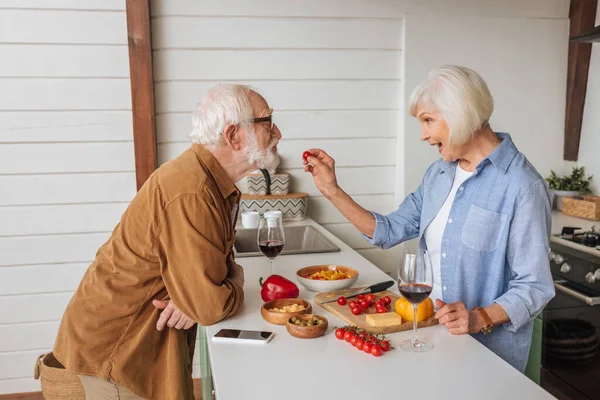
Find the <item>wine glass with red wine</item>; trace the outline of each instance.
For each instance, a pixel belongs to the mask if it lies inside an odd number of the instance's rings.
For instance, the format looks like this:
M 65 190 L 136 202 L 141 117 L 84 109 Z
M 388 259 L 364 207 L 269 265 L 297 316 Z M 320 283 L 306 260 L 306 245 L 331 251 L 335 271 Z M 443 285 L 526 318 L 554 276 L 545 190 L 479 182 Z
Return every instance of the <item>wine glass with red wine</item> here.
M 430 255 L 425 249 L 419 249 L 416 253 L 406 252 L 398 270 L 398 287 L 400 292 L 405 299 L 413 304 L 414 311 L 413 330 L 413 338 L 399 343 L 402 350 L 413 352 L 425 352 L 432 349 L 432 344 L 418 338 L 417 333 L 417 312 L 418 304 L 427 299 L 431 292 L 433 287 L 433 270 Z
M 267 217 L 260 220 L 258 232 L 258 245 L 261 251 L 266 257 L 270 259 L 270 274 L 272 275 L 274 271 L 274 260 L 284 248 L 285 238 L 281 218 L 275 217 Z

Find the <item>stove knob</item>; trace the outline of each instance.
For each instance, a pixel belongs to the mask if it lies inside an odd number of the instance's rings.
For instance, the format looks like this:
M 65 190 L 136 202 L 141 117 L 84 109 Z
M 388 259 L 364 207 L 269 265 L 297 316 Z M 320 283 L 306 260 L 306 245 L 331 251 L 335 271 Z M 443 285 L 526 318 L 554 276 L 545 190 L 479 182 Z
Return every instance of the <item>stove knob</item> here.
M 589 272 L 585 277 L 586 282 L 590 283 L 594 283 L 596 279 L 594 276 L 595 275 L 591 272 Z
M 554 258 L 556 254 L 553 251 L 549 250 L 548 255 L 550 261 L 552 261 Z
M 554 262 L 559 265 L 565 262 L 565 258 L 560 254 L 555 254 L 554 257 Z
M 568 273 L 570 272 L 572 268 L 571 267 L 568 263 L 565 263 L 561 266 L 560 271 L 563 273 Z
M 600 280 L 600 269 L 597 269 L 594 274 L 594 278 L 597 280 Z

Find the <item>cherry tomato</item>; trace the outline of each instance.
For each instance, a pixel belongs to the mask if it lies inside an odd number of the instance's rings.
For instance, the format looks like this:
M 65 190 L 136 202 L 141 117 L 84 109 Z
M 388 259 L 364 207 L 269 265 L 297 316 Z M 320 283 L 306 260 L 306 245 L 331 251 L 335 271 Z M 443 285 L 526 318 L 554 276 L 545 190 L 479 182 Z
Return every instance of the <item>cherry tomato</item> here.
M 344 333 L 344 340 L 348 342 L 350 342 L 352 338 L 353 336 L 354 338 L 354 334 L 352 332 L 348 331 Z
M 383 302 L 387 305 L 390 305 L 391 303 L 392 302 L 390 297 L 389 296 L 385 296 L 382 298 Z
M 337 339 L 343 340 L 345 332 L 343 328 L 339 328 L 335 331 L 335 335 Z
M 362 351 L 363 349 L 363 347 L 365 343 L 363 340 L 359 339 L 358 339 L 355 346 L 358 350 Z
M 356 308 L 352 308 L 351 311 L 353 315 L 360 315 L 361 313 L 361 308 L 359 307 L 354 307 Z
M 376 311 L 378 313 L 385 313 L 388 311 L 384 308 L 377 308 Z
M 375 303 L 375 296 L 373 294 L 369 294 L 366 296 L 366 300 L 371 304 Z
M 377 345 L 373 345 L 371 348 L 371 354 L 376 357 L 380 357 L 382 354 L 382 349 L 381 347 Z M 364 350 L 364 347 L 363 348 Z
M 352 310 L 352 308 L 359 307 L 359 303 L 356 301 L 354 300 L 349 303 L 349 306 Z
M 371 352 L 371 350 L 372 346 L 371 343 L 367 342 L 366 341 L 363 345 L 363 351 L 368 354 L 372 353 Z
M 346 305 L 347 301 L 347 300 L 344 296 L 340 296 L 337 301 L 340 306 L 342 306 Z
M 313 156 L 311 155 L 313 154 L 308 151 L 304 151 L 302 155 L 302 158 L 305 160 L 307 160 L 308 157 Z
M 386 352 L 390 350 L 390 342 L 386 340 L 385 340 L 380 343 L 380 345 L 381 349 L 385 352 Z
M 385 304 L 380 300 L 378 300 L 375 304 L 375 306 L 376 308 L 381 307 L 385 308 Z
M 350 345 L 351 344 L 354 346 L 356 346 L 356 343 L 358 339 L 355 335 L 353 335 L 350 341 Z
M 363 294 L 359 295 L 358 294 L 357 299 L 360 300 L 358 301 L 363 300 L 365 299 L 365 295 L 361 295 Z
M 367 309 L 369 306 L 369 304 L 367 300 L 363 299 L 359 301 L 360 307 L 364 309 Z

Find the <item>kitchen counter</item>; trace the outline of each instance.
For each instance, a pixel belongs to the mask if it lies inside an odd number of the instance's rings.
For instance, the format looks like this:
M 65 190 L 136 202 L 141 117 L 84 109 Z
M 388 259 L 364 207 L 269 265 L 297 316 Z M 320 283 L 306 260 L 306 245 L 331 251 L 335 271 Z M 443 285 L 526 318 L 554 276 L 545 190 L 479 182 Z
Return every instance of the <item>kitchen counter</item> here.
M 331 328 L 344 323 L 314 303 L 313 298 L 316 293 L 308 291 L 298 284 L 300 297 L 311 302 L 314 313 L 324 315 L 329 321 L 330 330 L 325 336 L 314 339 L 297 339 L 287 333 L 285 326 L 272 325 L 263 320 L 260 313 L 262 302 L 258 281 L 261 276 L 267 278 L 269 271 L 268 259 L 261 257 L 236 259 L 245 269 L 245 301 L 236 316 L 206 328 L 213 376 L 217 400 L 262 399 L 392 399 L 396 398 L 411 399 L 552 399 L 553 397 L 468 335 L 452 336 L 442 325 L 419 330 L 419 335 L 433 344 L 433 350 L 427 353 L 408 353 L 396 348 L 378 358 L 358 351 L 348 343 L 336 339 Z M 390 279 L 387 275 L 312 220 L 288 223 L 288 225 L 311 224 L 322 232 L 340 248 L 341 252 L 331 253 L 279 256 L 275 262 L 275 272 L 295 282 L 295 271 L 304 266 L 329 263 L 351 266 L 361 272 L 356 286 L 363 286 Z M 222 328 L 273 331 L 275 336 L 269 344 L 233 344 L 213 341 L 212 336 Z M 387 335 L 395 348 L 400 341 L 411 338 L 412 331 Z

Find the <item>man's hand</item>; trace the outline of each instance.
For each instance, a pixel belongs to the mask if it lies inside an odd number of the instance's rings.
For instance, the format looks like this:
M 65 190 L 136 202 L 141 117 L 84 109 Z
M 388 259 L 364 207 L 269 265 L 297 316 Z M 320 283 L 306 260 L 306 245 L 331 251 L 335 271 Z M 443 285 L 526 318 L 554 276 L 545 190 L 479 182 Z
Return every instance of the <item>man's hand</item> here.
M 243 288 L 245 280 L 243 268 L 238 264 L 234 262 L 230 262 L 229 264 L 228 262 L 228 269 L 227 278 L 233 282 L 235 284 Z
M 189 329 L 194 325 L 194 321 L 183 313 L 168 300 L 165 301 L 157 300 L 152 301 L 153 306 L 162 311 L 156 326 L 158 331 L 161 331 L 166 325 L 171 328 L 180 329 Z

